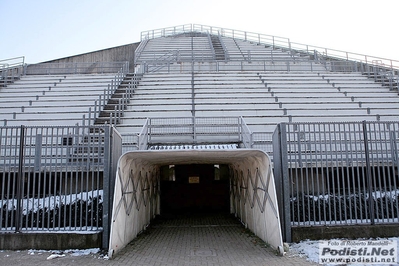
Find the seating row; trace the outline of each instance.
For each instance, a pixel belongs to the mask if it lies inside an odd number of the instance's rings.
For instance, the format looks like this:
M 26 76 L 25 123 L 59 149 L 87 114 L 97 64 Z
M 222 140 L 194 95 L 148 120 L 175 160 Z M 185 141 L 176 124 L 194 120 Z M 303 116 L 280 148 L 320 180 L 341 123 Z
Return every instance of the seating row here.
M 88 117 L 93 115 L 96 100 L 104 96 L 107 91 L 108 87 L 115 75 L 109 74 L 90 74 L 86 75 L 26 75 L 14 83 L 0 89 L 0 119 L 3 125 L 13 126 L 26 125 L 69 125 L 82 124 L 82 120 L 83 116 Z

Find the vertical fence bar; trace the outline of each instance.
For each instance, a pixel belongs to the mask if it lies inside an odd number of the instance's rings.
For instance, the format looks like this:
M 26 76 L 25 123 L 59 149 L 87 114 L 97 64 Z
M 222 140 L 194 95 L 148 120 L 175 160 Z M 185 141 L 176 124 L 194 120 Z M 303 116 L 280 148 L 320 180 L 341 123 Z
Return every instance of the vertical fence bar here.
M 22 221 L 22 202 L 23 182 L 23 178 L 24 170 L 23 172 L 24 162 L 24 150 L 25 132 L 25 128 L 22 124 L 20 128 L 19 141 L 19 156 L 17 182 L 17 196 L 16 194 L 17 199 L 16 204 L 17 204 L 16 209 L 16 224 L 15 229 L 16 233 L 21 231 Z
M 371 170 L 370 159 L 370 155 L 369 144 L 368 135 L 367 122 L 363 120 L 363 132 L 364 146 L 366 165 L 366 175 L 367 179 L 368 197 L 369 209 L 371 226 L 375 224 L 375 219 L 374 221 L 375 215 L 374 207 L 373 192 L 373 184 Z

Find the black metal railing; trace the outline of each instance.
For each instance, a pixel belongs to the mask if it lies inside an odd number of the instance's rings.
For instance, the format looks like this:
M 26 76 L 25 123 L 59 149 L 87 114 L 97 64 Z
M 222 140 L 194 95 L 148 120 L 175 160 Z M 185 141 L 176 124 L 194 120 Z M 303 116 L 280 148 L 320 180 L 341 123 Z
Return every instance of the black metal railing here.
M 281 207 L 280 212 L 285 218 L 285 229 L 289 231 L 291 227 L 312 226 L 325 226 L 363 224 L 399 223 L 399 181 L 398 176 L 399 122 L 355 122 L 351 123 L 280 123 L 273 136 L 274 171 L 280 196 Z

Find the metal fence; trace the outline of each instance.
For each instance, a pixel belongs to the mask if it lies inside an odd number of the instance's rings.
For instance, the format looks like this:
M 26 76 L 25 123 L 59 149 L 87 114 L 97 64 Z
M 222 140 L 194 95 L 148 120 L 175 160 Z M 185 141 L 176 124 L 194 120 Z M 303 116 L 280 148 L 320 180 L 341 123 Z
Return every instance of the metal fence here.
M 116 169 L 116 162 L 121 154 L 121 138 L 111 126 L 85 127 L 81 126 L 65 127 L 22 127 L 0 127 L 0 232 L 51 231 L 107 231 L 109 221 L 103 217 L 108 217 L 109 200 L 112 193 L 111 188 Z
M 267 153 L 272 161 L 273 161 L 273 148 L 272 137 L 272 133 L 266 132 L 252 132 L 251 136 L 252 136 L 251 142 L 251 146 L 250 147 L 254 149 L 258 149 L 263 151 Z
M 399 122 L 358 122 L 356 123 L 297 123 L 279 124 L 273 136 L 274 167 L 281 204 L 280 209 L 283 219 L 283 227 L 289 236 L 292 227 L 311 226 L 365 224 L 399 223 L 399 183 L 398 174 Z

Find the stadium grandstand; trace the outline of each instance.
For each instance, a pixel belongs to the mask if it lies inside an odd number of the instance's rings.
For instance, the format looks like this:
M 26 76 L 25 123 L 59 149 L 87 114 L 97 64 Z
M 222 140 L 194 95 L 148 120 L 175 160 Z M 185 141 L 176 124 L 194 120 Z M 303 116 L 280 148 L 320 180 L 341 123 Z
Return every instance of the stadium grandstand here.
M 398 139 L 399 132 L 398 61 L 291 42 L 288 38 L 195 24 L 189 24 L 141 32 L 140 42 L 36 64 L 26 64 L 24 57 L 0 60 L 0 222 L 0 236 L 7 240 L 14 231 L 24 239 L 18 248 L 48 248 L 37 238 L 31 240 L 28 236 L 39 232 L 43 235 L 74 235 L 74 240 L 64 242 L 60 248 L 102 247 L 112 256 L 137 236 L 158 215 L 191 212 L 232 213 L 246 227 L 282 254 L 283 243 L 314 238 L 397 235 L 399 219 Z

